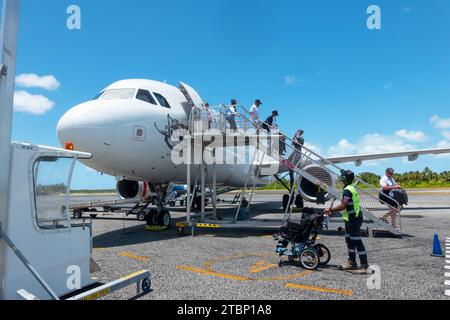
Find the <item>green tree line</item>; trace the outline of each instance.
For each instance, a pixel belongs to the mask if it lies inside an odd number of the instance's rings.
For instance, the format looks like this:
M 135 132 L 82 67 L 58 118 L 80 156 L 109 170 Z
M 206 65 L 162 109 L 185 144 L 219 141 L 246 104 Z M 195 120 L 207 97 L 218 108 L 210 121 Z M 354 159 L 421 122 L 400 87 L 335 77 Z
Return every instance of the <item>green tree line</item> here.
M 429 188 L 450 187 L 450 171 L 446 171 L 439 173 L 433 172 L 430 168 L 426 168 L 422 171 L 413 171 L 402 173 L 395 173 L 394 179 L 405 188 Z M 358 175 L 358 177 L 378 189 L 381 176 L 370 172 L 363 172 Z M 278 181 L 270 185 L 261 188 L 258 190 L 285 190 L 285 187 Z M 284 180 L 285 184 L 289 185 L 289 180 Z
M 439 173 L 433 172 L 430 168 L 426 167 L 423 171 L 411 171 L 403 173 L 396 173 L 394 177 L 397 183 L 401 184 L 405 188 L 429 188 L 446 187 L 450 187 L 450 171 L 446 171 Z M 378 187 L 381 176 L 374 174 L 375 173 L 364 172 L 359 175 L 360 178 L 366 182 L 374 186 Z

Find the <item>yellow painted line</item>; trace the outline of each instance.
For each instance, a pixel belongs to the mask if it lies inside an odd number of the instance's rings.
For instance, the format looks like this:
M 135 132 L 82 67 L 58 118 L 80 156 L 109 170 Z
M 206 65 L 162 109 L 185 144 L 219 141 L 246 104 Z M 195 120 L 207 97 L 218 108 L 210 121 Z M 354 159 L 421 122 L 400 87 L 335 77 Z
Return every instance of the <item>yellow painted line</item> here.
M 314 291 L 329 293 L 339 294 L 343 295 L 352 296 L 354 291 L 350 290 L 344 290 L 329 288 L 312 286 L 288 283 L 284 286 L 287 288 L 299 289 L 303 290 Z
M 188 226 L 187 223 L 183 222 L 178 222 L 177 224 L 176 222 L 176 227 L 179 228 L 183 228 Z
M 208 270 L 197 268 L 186 266 L 177 266 L 178 271 L 179 270 L 188 271 L 200 274 L 218 277 L 228 279 L 240 281 L 246 281 L 251 280 L 250 278 L 242 276 L 238 276 L 229 274 L 220 273 Z
M 259 281 L 283 281 L 290 280 L 306 276 L 313 273 L 312 271 L 305 271 L 303 272 L 285 276 L 274 277 L 270 278 L 262 278 L 254 279 L 252 280 Z
M 123 252 L 118 255 L 120 256 L 125 257 L 140 261 L 147 262 L 150 260 L 148 257 L 141 256 L 133 254 L 134 253 L 127 252 Z
M 273 235 L 264 235 L 262 236 L 260 237 L 262 238 L 273 238 Z
M 250 268 L 250 273 L 257 273 L 273 268 L 278 267 L 278 265 L 269 263 L 265 260 L 261 260 L 257 262 Z

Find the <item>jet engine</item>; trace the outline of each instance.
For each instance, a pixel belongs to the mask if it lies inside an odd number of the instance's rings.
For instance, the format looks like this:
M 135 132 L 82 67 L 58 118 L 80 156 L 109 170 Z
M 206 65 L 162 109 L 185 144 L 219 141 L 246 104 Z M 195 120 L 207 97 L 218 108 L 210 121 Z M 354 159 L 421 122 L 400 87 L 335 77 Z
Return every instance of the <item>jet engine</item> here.
M 117 182 L 116 189 L 118 194 L 121 199 L 134 199 L 138 200 L 146 197 L 150 195 L 150 190 L 149 186 L 147 182 L 142 182 L 127 180 L 122 180 Z
M 322 167 L 313 164 L 305 167 L 303 170 L 320 180 L 327 185 L 332 186 L 334 189 L 336 186 L 336 182 L 333 178 L 332 173 L 331 173 Z M 318 186 L 314 184 L 305 178 L 301 178 L 300 183 L 300 193 L 304 200 L 311 202 L 316 202 L 317 200 Z M 326 201 L 330 200 L 333 197 L 328 193 L 326 193 L 325 198 Z

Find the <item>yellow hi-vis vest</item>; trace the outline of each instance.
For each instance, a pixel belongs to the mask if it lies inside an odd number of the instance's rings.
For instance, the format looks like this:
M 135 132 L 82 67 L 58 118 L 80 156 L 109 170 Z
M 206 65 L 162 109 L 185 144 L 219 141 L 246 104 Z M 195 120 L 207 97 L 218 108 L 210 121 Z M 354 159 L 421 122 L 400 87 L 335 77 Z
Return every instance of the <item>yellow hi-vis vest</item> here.
M 360 217 L 361 213 L 360 199 L 358 193 L 355 188 L 354 185 L 349 185 L 343 190 L 347 190 L 352 193 L 352 197 L 351 202 L 347 203 L 350 205 L 353 204 L 353 206 L 354 210 L 348 212 L 347 209 L 343 212 L 343 215 L 344 221 L 349 222 L 349 215 L 351 214 L 355 214 L 355 217 L 358 218 Z

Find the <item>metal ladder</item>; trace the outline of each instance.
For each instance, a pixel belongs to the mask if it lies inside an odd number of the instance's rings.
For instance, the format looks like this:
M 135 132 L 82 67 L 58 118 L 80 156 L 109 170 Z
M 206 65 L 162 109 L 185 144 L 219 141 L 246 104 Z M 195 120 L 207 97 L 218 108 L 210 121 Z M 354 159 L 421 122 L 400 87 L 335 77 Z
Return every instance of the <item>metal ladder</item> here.
M 258 151 L 264 153 L 260 163 L 256 156 L 256 151 L 253 158 L 247 178 L 247 182 L 242 189 L 241 195 L 244 195 L 247 189 L 251 171 L 256 169 L 259 175 L 264 159 L 274 160 L 283 167 L 279 172 L 293 170 L 298 176 L 297 188 L 292 188 L 288 204 L 290 204 L 299 191 L 300 179 L 305 179 L 327 193 L 326 200 L 332 200 L 341 199 L 343 186 L 341 179 L 342 168 L 305 146 L 299 146 L 288 136 L 281 132 L 275 135 L 268 134 L 264 127 L 268 125 L 263 122 L 256 124 L 252 121 L 249 112 L 241 106 L 237 106 L 235 121 L 239 132 L 248 136 L 254 135 L 259 139 L 247 139 L 246 143 L 255 147 Z M 378 227 L 388 231 L 395 235 L 402 235 L 401 212 L 401 207 L 395 199 L 388 199 L 396 204 L 397 208 L 380 199 L 387 196 L 377 189 L 357 177 L 354 184 L 360 196 L 361 205 L 364 217 Z M 223 134 L 227 134 L 230 126 L 226 118 L 226 106 L 213 107 L 206 113 L 204 109 L 194 109 L 191 114 L 190 127 L 191 133 L 200 134 L 210 129 L 217 129 Z M 283 221 L 286 221 L 292 213 L 294 206 L 287 206 Z M 282 138 L 285 148 L 285 155 L 280 154 L 279 142 Z M 242 204 L 242 196 L 236 214 L 236 219 Z M 249 207 L 255 188 L 254 184 L 250 196 Z M 388 222 L 387 218 L 392 218 L 392 223 Z M 260 143 L 261 140 L 268 144 Z

